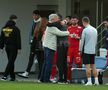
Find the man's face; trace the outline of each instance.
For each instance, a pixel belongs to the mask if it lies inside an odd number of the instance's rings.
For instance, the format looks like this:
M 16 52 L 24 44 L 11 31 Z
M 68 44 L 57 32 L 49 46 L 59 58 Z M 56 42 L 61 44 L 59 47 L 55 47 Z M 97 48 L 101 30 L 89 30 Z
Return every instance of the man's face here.
M 39 15 L 37 14 L 33 14 L 32 18 L 33 16 L 33 19 L 38 20 L 39 19 Z
M 108 27 L 108 21 L 104 21 L 104 26 L 107 27 Z
M 71 23 L 71 21 L 68 17 L 64 19 L 68 22 L 66 23 Z
M 86 27 L 86 25 L 84 21 L 82 21 L 83 26 Z
M 74 25 L 78 24 L 78 19 L 76 18 L 71 18 L 71 22 L 73 26 Z
M 67 21 L 68 23 L 70 20 L 68 17 L 64 19 Z

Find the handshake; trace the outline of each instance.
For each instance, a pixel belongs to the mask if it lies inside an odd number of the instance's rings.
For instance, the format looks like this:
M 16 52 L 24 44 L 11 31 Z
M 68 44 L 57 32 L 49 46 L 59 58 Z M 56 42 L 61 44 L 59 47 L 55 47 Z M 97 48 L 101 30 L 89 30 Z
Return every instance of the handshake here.
M 69 36 L 74 39 L 78 39 L 79 41 L 80 38 L 77 34 L 73 33 L 74 34 L 70 34 Z
M 62 20 L 61 23 L 62 25 L 66 25 L 68 23 L 67 20 Z
M 74 33 L 69 35 L 72 37 L 70 38 L 76 38 L 78 36 Z

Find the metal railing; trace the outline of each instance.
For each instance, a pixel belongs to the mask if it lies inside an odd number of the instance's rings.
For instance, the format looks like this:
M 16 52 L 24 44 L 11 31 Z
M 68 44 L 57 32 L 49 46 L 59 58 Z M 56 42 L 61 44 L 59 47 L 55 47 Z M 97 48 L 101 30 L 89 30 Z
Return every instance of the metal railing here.
M 104 41 L 103 43 L 105 36 L 102 35 L 104 30 L 102 26 L 103 26 L 104 23 L 103 22 L 98 26 L 96 28 L 98 32 L 98 39 L 96 51 L 96 54 L 99 55 L 99 49 L 103 47 Z

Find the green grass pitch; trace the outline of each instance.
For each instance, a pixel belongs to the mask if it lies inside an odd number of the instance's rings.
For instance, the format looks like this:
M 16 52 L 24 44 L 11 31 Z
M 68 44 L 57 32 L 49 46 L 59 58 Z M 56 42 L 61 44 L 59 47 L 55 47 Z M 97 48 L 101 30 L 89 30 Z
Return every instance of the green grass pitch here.
M 0 90 L 108 90 L 108 85 L 104 85 L 94 86 L 85 86 L 82 84 L 59 84 L 45 83 L 30 82 L 18 81 L 13 82 L 9 81 L 0 81 Z

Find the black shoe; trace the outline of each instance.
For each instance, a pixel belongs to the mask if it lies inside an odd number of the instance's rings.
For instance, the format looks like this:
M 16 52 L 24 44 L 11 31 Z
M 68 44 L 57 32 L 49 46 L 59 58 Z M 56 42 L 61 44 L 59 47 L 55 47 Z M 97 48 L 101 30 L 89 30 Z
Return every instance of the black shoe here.
M 58 80 L 58 84 L 65 84 L 63 80 Z
M 14 81 L 16 80 L 12 78 L 8 81 Z
M 18 73 L 17 75 L 24 78 L 28 78 L 29 76 L 28 72 L 23 72 L 25 73 Z
M 5 77 L 1 78 L 2 81 L 6 81 L 7 79 L 7 77 Z

